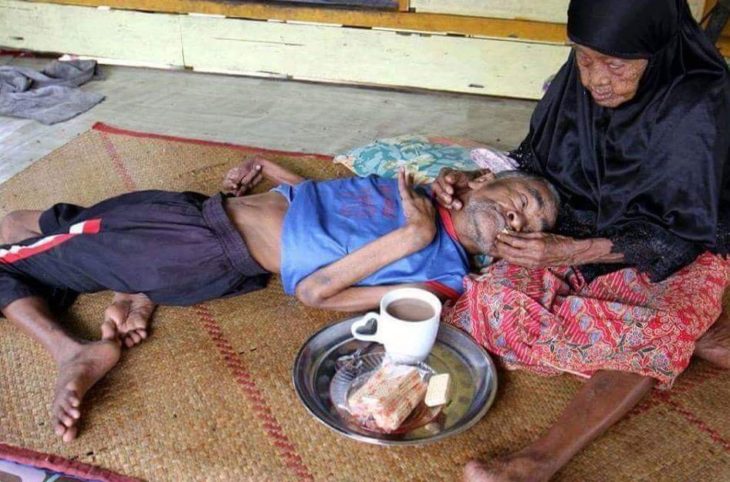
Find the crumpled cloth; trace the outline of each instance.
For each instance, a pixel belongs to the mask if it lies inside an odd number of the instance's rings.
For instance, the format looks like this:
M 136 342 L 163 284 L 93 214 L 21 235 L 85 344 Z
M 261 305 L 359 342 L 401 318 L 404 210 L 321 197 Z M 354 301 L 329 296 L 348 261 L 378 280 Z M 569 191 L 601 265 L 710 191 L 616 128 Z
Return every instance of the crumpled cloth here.
M 73 60 L 64 62 L 54 61 L 45 66 L 41 72 L 28 68 L 16 66 L 0 66 L 0 115 L 33 119 L 47 125 L 58 123 L 74 117 L 88 110 L 103 100 L 106 96 L 96 93 L 82 91 L 77 87 L 95 78 L 97 62 L 92 60 Z

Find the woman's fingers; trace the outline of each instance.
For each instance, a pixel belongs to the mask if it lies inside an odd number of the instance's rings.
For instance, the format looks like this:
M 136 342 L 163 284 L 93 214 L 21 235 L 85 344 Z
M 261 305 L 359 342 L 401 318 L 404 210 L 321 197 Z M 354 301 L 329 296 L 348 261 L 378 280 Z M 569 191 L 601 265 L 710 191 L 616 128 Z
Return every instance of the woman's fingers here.
M 447 196 L 453 195 L 454 191 L 453 184 L 455 183 L 455 179 L 453 174 L 453 170 L 449 168 L 442 168 L 434 181 L 434 189 Z
M 494 245 L 491 255 L 507 261 L 513 264 L 529 267 L 535 267 L 537 260 L 531 250 L 515 247 L 500 241 L 497 241 Z
M 541 232 L 510 232 L 504 234 L 517 238 L 529 240 L 542 239 L 547 238 L 548 234 Z
M 432 185 L 432 192 L 439 204 L 440 204 L 448 209 L 459 210 L 463 207 L 463 203 L 458 198 L 456 194 L 458 189 L 465 189 L 468 185 L 468 176 L 464 173 L 448 168 L 443 168 Z
M 500 233 L 496 236 L 498 241 L 516 248 L 528 250 L 537 250 L 542 248 L 544 244 L 543 239 L 543 233 L 515 233 L 512 232 L 508 233 Z
M 434 185 L 433 191 L 438 200 L 446 207 L 450 207 L 453 201 L 453 197 L 449 194 L 445 192 L 442 190 L 437 190 L 435 186 Z

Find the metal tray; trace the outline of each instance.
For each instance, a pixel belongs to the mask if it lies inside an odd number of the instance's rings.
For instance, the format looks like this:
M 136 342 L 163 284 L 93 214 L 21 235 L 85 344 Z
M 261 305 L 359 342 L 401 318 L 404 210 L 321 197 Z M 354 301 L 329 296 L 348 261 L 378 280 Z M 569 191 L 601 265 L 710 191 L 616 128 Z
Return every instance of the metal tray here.
M 414 445 L 434 442 L 467 430 L 484 416 L 494 401 L 497 389 L 496 367 L 487 352 L 461 331 L 449 325 L 441 324 L 435 345 L 426 363 L 438 373 L 447 373 L 451 374 L 452 392 L 451 401 L 434 422 L 406 433 L 392 434 L 374 433 L 343 420 L 331 402 L 329 392 L 330 383 L 341 361 L 359 350 L 359 353 L 383 351 L 381 345 L 356 340 L 351 336 L 350 325 L 361 317 L 356 317 L 327 326 L 316 333 L 306 342 L 297 355 L 293 370 L 293 382 L 298 396 L 308 411 L 317 419 L 334 431 L 358 441 L 381 445 Z

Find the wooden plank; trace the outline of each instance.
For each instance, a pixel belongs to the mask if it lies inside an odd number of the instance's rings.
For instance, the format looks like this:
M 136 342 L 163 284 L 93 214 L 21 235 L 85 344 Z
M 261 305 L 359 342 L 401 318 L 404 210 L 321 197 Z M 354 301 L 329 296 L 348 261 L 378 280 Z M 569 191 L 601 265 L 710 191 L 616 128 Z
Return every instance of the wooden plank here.
M 721 38 L 719 42 L 718 43 L 718 47 L 720 51 L 724 56 L 730 63 L 730 36 L 726 36 L 726 37 Z
M 0 0 L 0 45 L 12 48 L 48 52 L 67 52 L 76 54 L 127 60 L 133 63 L 158 66 L 182 66 L 184 62 L 180 46 L 179 19 L 175 16 L 92 8 L 53 5 L 11 0 Z
M 730 58 L 730 24 L 729 22 L 724 30 L 721 38 L 718 42 L 718 47 L 721 52 L 726 58 Z M 717 4 L 717 0 L 707 0 L 705 6 L 704 10 L 703 15 L 707 15 L 713 7 Z
M 712 9 L 717 2 L 717 0 L 706 0 L 705 3 L 703 11 L 703 17 Z
M 502 0 L 412 0 L 412 6 L 416 12 L 476 16 L 496 18 L 529 20 L 541 22 L 567 23 L 567 13 L 569 0 L 512 0 L 508 1 Z M 702 16 L 706 0 L 688 0 L 693 15 L 699 20 Z
M 199 17 L 181 18 L 183 46 L 187 65 L 201 71 L 264 75 L 316 81 L 409 87 L 535 99 L 541 98 L 543 85 L 547 78 L 556 72 L 568 55 L 569 47 L 515 41 L 418 34 L 378 30 L 352 29 L 318 25 L 289 25 L 278 23 Z
M 0 45 L 40 51 L 58 51 L 124 61 L 166 64 L 183 64 L 198 70 L 332 82 L 432 89 L 527 98 L 540 98 L 544 81 L 555 72 L 567 55 L 567 46 L 527 42 L 413 33 L 373 29 L 357 29 L 309 24 L 297 24 L 187 15 L 154 14 L 25 2 L 16 0 L 0 0 Z M 74 25 L 73 33 L 69 33 L 68 25 Z
M 690 9 L 694 17 L 699 21 L 701 20 L 705 11 L 707 0 L 687 0 L 689 4 Z
M 209 0 L 30 0 L 63 5 L 96 6 L 103 5 L 116 9 L 151 11 L 167 13 L 197 13 L 237 18 L 330 24 L 357 27 L 371 27 L 398 30 L 451 33 L 462 35 L 474 35 L 499 38 L 507 38 L 546 42 L 564 43 L 566 39 L 565 24 L 559 24 L 517 20 L 499 19 L 450 15 L 323 8 L 247 2 L 238 3 Z
M 0 45 L 39 51 L 59 51 L 146 65 L 184 65 L 198 70 L 334 82 L 422 88 L 536 99 L 541 96 L 543 81 L 556 71 L 567 55 L 567 46 L 495 39 L 409 33 L 400 31 L 343 28 L 310 24 L 296 24 L 233 19 L 146 13 L 34 3 L 15 0 L 0 0 Z M 730 42 L 723 40 L 722 49 L 730 57 Z
M 363 8 L 381 8 L 392 9 L 398 7 L 398 0 L 270 0 L 273 2 L 285 2 L 299 4 L 314 4 L 338 7 L 345 6 Z
M 567 23 L 567 11 L 569 0 L 512 0 L 508 1 L 500 0 L 412 0 L 412 6 L 416 12 L 436 13 L 488 17 L 497 18 L 530 20 L 542 22 Z
M 389 12 L 307 7 L 295 7 L 279 4 L 247 2 L 238 3 L 209 0 L 31 0 L 65 5 L 96 6 L 104 5 L 117 9 L 172 13 L 198 13 L 238 18 L 334 24 L 357 27 L 368 27 L 427 32 L 439 32 L 500 38 L 510 38 L 546 42 L 563 43 L 566 39 L 565 25 L 561 23 L 554 23 L 454 15 L 405 12 Z M 399 0 L 400 4 L 404 4 L 407 0 Z

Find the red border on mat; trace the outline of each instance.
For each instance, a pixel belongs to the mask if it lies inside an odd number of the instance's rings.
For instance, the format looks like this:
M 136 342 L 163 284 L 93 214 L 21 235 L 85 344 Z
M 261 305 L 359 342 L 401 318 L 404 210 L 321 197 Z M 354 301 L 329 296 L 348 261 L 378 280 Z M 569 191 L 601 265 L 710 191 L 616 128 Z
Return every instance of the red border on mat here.
M 226 147 L 241 150 L 250 150 L 275 155 L 282 155 L 296 157 L 312 157 L 317 159 L 330 161 L 334 158 L 328 155 L 304 153 L 269 149 L 252 146 L 242 145 L 223 142 L 203 140 L 136 131 L 119 128 L 100 122 L 96 122 L 92 127 L 93 130 L 114 134 L 125 135 L 136 137 L 182 142 L 199 145 Z
M 67 459 L 56 455 L 32 451 L 28 449 L 20 448 L 0 443 L 0 458 L 7 461 L 61 473 L 71 476 L 97 480 L 104 482 L 139 482 L 143 479 L 139 479 L 118 474 L 109 470 L 92 465 Z
M 247 368 L 242 358 L 235 350 L 224 334 L 220 325 L 206 304 L 202 303 L 192 307 L 198 315 L 204 329 L 219 352 L 234 379 L 241 387 L 264 431 L 277 451 L 282 462 L 300 481 L 313 481 L 314 477 L 298 452 L 295 444 L 291 442 L 277 418 L 263 393 L 258 387 L 252 374 Z

